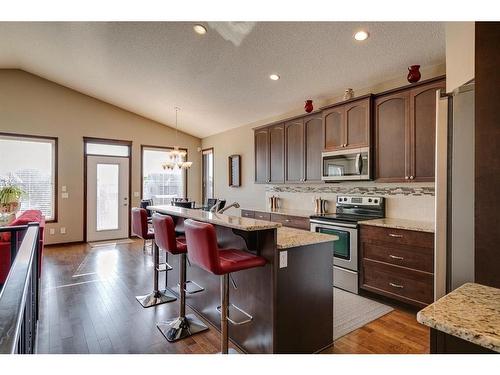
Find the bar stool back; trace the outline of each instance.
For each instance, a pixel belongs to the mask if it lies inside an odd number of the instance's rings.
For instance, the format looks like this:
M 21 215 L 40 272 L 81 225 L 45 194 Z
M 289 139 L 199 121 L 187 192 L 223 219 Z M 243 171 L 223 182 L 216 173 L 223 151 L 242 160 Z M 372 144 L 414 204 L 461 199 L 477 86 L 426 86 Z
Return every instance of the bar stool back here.
M 263 266 L 266 264 L 265 258 L 254 255 L 248 252 L 236 249 L 222 249 L 218 247 L 216 232 L 214 226 L 208 223 L 197 222 L 188 218 L 185 222 L 186 243 L 188 248 L 188 256 L 192 263 L 197 265 L 208 272 L 220 276 L 221 286 L 221 352 L 227 355 L 229 338 L 228 331 L 228 320 L 234 322 L 228 318 L 229 302 L 229 277 L 230 273 Z M 253 318 L 245 313 L 250 318 L 249 322 Z

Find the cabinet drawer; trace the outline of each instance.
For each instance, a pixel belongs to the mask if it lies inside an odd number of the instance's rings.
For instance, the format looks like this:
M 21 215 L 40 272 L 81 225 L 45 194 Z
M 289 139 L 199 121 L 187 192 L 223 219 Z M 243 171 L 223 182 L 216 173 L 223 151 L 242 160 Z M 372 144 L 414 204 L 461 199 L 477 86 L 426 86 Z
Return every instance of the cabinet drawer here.
M 363 289 L 387 296 L 421 307 L 425 306 L 433 302 L 433 274 L 418 271 L 366 259 L 362 259 L 362 277 L 361 286 Z
M 291 227 L 299 229 L 309 230 L 310 228 L 309 219 L 307 218 L 297 216 L 293 216 L 277 214 L 271 214 L 271 221 L 280 223 L 284 226 Z
M 255 216 L 254 215 L 255 219 L 269 221 L 271 221 L 271 214 L 269 213 L 256 211 L 254 212 Z
M 254 211 L 246 210 L 242 209 L 241 212 L 241 216 L 244 217 L 249 218 L 253 218 L 255 217 L 255 213 Z
M 407 230 L 388 228 L 371 226 L 369 225 L 361 225 L 360 236 L 361 241 L 365 242 L 376 241 L 382 241 L 394 244 L 405 244 L 419 247 L 432 248 L 434 247 L 434 234 L 432 233 Z
M 368 242 L 361 242 L 362 252 L 362 257 L 391 264 L 414 269 L 426 272 L 433 273 L 434 265 L 434 253 L 432 248 L 420 247 L 411 245 L 399 244 L 394 244 L 383 241 L 372 241 Z

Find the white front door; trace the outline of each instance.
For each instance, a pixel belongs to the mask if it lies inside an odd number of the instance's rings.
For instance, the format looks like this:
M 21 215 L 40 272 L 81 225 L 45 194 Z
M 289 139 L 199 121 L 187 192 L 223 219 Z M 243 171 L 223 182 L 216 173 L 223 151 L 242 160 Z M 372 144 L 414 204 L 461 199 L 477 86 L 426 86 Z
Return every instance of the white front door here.
M 87 161 L 87 241 L 99 241 L 126 238 L 128 237 L 129 217 L 129 159 L 125 157 L 99 156 L 94 156 L 88 155 Z

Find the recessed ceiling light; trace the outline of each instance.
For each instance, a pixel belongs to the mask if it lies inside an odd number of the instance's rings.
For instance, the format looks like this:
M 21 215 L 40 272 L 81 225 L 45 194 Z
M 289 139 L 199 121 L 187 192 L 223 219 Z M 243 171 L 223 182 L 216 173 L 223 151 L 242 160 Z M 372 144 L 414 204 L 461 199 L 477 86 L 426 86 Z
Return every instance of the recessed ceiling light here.
M 207 29 L 202 25 L 201 24 L 197 24 L 193 26 L 194 31 L 199 34 L 202 35 L 206 34 L 207 33 Z
M 280 76 L 277 74 L 271 74 L 269 77 L 270 79 L 276 81 L 280 79 Z
M 369 36 L 368 32 L 362 30 L 357 32 L 354 35 L 354 39 L 358 41 L 362 41 L 366 40 Z

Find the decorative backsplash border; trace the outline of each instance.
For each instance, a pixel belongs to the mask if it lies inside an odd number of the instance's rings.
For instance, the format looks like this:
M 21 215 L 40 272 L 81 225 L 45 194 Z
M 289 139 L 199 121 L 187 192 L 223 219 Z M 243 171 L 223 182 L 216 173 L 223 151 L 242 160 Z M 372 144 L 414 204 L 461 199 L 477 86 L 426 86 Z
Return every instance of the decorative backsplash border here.
M 266 192 L 270 192 L 277 193 L 281 192 L 292 193 L 324 193 L 362 195 L 370 195 L 393 196 L 401 195 L 408 196 L 435 196 L 435 186 L 379 186 L 375 185 L 369 186 L 351 186 L 341 185 L 325 184 L 323 185 L 266 185 Z

